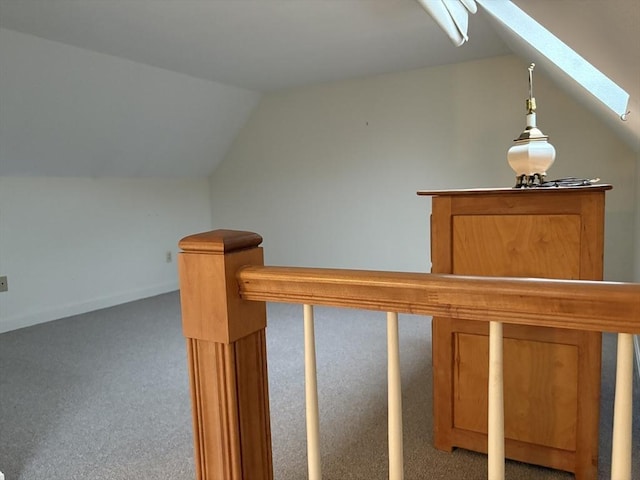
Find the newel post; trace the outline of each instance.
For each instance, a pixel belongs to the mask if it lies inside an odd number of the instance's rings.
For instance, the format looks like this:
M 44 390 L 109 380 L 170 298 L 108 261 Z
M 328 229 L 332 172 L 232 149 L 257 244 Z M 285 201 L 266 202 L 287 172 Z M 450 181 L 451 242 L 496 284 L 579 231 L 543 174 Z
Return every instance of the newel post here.
M 265 335 L 266 319 L 265 303 L 241 300 L 235 276 L 237 271 L 243 265 L 263 265 L 262 238 L 255 233 L 226 230 L 217 230 L 186 237 L 180 241 L 179 269 L 183 332 L 187 342 L 193 416 L 196 471 L 198 480 L 273 480 Z

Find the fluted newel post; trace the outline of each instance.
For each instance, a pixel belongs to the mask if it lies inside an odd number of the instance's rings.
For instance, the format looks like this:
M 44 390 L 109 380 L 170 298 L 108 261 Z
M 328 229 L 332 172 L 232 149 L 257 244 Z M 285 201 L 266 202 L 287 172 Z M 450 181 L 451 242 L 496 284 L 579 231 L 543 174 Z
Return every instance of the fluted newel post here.
M 273 480 L 265 337 L 266 311 L 265 302 L 250 302 L 241 299 L 235 275 L 238 269 L 245 265 L 263 265 L 262 238 L 255 233 L 225 230 L 218 230 L 186 237 L 180 241 L 179 268 L 183 332 L 187 342 L 192 404 L 196 470 L 198 480 Z

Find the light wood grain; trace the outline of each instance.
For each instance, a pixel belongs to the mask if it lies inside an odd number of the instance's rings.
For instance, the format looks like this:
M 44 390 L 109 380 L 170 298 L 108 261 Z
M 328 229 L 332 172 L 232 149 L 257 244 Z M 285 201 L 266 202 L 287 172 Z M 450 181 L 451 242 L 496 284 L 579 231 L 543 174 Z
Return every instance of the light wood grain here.
M 186 238 L 179 244 L 186 250 L 179 255 L 183 333 L 186 337 L 193 413 L 194 451 L 197 480 L 273 480 L 270 431 L 266 344 L 265 338 L 266 310 L 264 303 L 244 301 L 239 295 L 235 274 L 241 265 L 262 264 L 262 250 L 258 247 L 261 237 L 250 232 L 238 232 L 223 230 L 194 235 Z
M 509 394 L 505 396 L 505 434 L 507 438 L 567 450 L 576 450 L 576 415 L 562 415 L 558 413 L 577 409 L 578 386 L 572 375 L 578 368 L 578 348 L 573 345 L 554 344 L 546 342 L 506 338 L 504 342 L 504 356 L 511 360 L 504 365 L 505 384 L 510 387 Z M 454 355 L 456 364 L 453 392 L 455 417 L 454 427 L 487 433 L 487 398 L 488 366 L 476 359 L 488 357 L 488 346 L 485 335 L 455 333 Z
M 544 188 L 539 187 L 533 188 L 522 188 L 518 189 L 511 187 L 492 187 L 478 188 L 456 189 L 421 190 L 416 193 L 420 196 L 427 196 L 432 197 L 445 196 L 449 197 L 458 196 L 480 195 L 485 196 L 486 194 L 499 195 L 522 195 L 523 197 L 529 195 L 559 195 L 572 194 L 577 191 L 582 192 L 589 192 L 598 191 L 603 192 L 614 188 L 609 184 L 592 184 L 594 185 L 572 187 Z
M 538 277 L 564 279 L 580 279 L 580 271 L 581 219 L 579 215 L 458 215 L 453 218 L 453 267 L 451 273 L 467 275 L 492 275 L 522 277 Z
M 306 268 L 302 267 L 246 266 L 238 270 L 237 277 L 242 298 L 250 300 L 322 305 L 428 315 L 445 315 L 451 318 L 474 320 L 486 323 L 489 318 L 512 324 L 533 325 L 596 331 L 620 331 L 637 334 L 640 330 L 640 321 L 637 317 L 640 307 L 640 285 L 631 283 L 485 277 L 359 270 Z
M 235 252 L 231 251 L 225 254 L 214 254 L 206 252 L 183 252 L 178 255 L 178 264 L 181 287 L 180 291 L 183 323 L 183 333 L 185 337 L 224 343 L 230 343 L 249 334 L 266 327 L 266 317 L 265 304 L 243 301 L 238 294 L 235 273 L 241 265 L 263 264 L 263 253 L 261 247 Z

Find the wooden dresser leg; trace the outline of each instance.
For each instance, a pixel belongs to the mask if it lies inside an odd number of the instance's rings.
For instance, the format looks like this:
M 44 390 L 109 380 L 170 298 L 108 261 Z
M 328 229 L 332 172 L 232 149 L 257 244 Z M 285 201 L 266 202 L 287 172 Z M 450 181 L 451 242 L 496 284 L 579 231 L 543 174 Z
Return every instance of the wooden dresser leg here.
M 432 388 L 433 402 L 434 444 L 435 449 L 449 452 L 453 451 L 452 438 L 453 417 L 452 392 L 452 368 L 451 361 L 452 357 L 451 338 L 451 332 L 446 319 L 432 318 L 432 354 L 433 384 Z M 448 338 L 450 341 L 441 341 Z

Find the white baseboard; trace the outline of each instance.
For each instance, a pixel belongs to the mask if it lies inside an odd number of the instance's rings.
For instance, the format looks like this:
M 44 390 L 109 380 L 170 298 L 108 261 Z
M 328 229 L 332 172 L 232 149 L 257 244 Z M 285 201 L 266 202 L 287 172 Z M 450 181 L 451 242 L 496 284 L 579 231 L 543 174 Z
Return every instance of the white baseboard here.
M 177 290 L 178 286 L 177 281 L 168 283 L 156 285 L 132 291 L 119 293 L 71 304 L 57 306 L 33 312 L 13 316 L 0 320 L 0 333 L 6 332 L 42 323 L 109 307 Z

